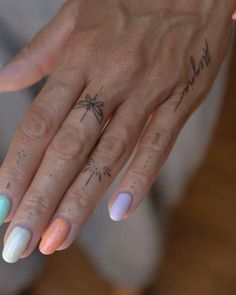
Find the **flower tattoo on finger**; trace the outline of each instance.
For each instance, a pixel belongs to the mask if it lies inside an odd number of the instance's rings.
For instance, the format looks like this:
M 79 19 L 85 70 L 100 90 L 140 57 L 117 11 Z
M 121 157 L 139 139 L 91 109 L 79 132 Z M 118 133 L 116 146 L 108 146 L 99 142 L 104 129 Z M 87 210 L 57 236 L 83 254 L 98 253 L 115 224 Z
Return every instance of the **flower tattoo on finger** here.
M 83 108 L 86 109 L 86 110 L 83 116 L 80 121 L 81 123 L 89 111 L 92 111 L 97 120 L 100 124 L 103 122 L 103 117 L 104 117 L 102 108 L 104 107 L 104 102 L 98 100 L 98 94 L 93 97 L 88 94 L 87 93 L 84 100 L 80 101 L 76 104 L 75 109 Z

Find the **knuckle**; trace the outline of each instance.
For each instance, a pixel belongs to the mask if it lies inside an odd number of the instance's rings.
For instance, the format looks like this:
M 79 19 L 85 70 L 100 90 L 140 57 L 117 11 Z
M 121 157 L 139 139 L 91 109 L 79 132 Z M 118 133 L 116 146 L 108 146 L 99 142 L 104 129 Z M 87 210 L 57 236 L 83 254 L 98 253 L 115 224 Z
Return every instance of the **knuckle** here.
M 144 143 L 148 149 L 149 150 L 156 152 L 164 152 L 169 151 L 170 147 L 171 148 L 173 140 L 173 136 L 172 136 L 171 132 L 166 131 L 163 131 L 159 132 L 154 132 L 147 135 L 146 136 L 144 140 Z
M 50 205 L 49 198 L 44 197 L 43 194 L 38 191 L 34 190 L 29 192 L 26 199 L 22 201 L 24 205 L 29 211 L 32 210 L 38 215 L 42 215 L 46 214 L 50 207 Z
M 71 128 L 71 129 L 67 128 L 59 133 L 54 139 L 49 150 L 50 154 L 53 155 L 62 160 L 66 160 L 68 161 L 73 160 L 77 160 L 82 153 L 83 151 L 84 144 L 82 139 L 80 135 L 79 137 L 79 132 L 75 128 Z
M 130 78 L 135 77 L 137 78 L 138 74 L 142 72 L 142 75 L 146 69 L 146 62 L 142 55 L 141 57 L 139 53 L 140 52 L 136 52 L 133 50 L 128 51 L 128 53 L 122 50 L 120 50 L 112 55 L 111 58 L 111 62 L 110 60 L 109 65 L 112 65 L 113 70 L 115 74 L 119 75 L 119 77 L 126 79 Z
M 53 128 L 53 120 L 50 114 L 47 114 L 47 112 L 39 108 L 36 108 L 30 112 L 22 123 L 20 130 L 20 133 L 23 137 L 23 139 L 26 144 L 35 142 L 36 141 L 48 138 L 50 135 Z
M 98 145 L 96 150 L 100 156 L 104 159 L 109 162 L 115 162 L 119 161 L 122 156 L 123 155 L 124 155 L 127 149 L 127 143 L 121 138 L 116 137 L 112 135 L 105 135 L 104 137 Z
M 70 193 L 70 197 L 75 200 L 76 203 L 79 208 L 85 209 L 89 209 L 91 206 L 91 204 L 89 196 L 85 191 L 84 189 L 83 191 L 81 191 L 77 192 L 77 191 Z
M 21 169 L 16 166 L 11 166 L 13 167 L 5 167 L 3 171 L 4 174 L 6 179 L 12 179 L 14 181 L 15 185 L 22 183 L 26 178 L 26 176 L 22 169 Z
M 129 178 L 132 179 L 136 179 L 139 184 L 139 187 L 145 188 L 148 187 L 149 183 L 150 182 L 146 173 L 144 172 L 143 167 L 137 165 L 137 166 L 133 168 L 130 172 L 130 174 L 131 174 Z
M 76 32 L 77 33 L 74 33 L 72 41 L 71 40 L 69 51 L 71 55 L 75 57 L 75 61 L 79 60 L 80 61 L 84 58 L 88 58 L 90 59 L 100 52 L 103 46 L 101 38 L 93 29 L 81 29 L 77 27 Z M 78 55 L 79 52 L 79 57 Z

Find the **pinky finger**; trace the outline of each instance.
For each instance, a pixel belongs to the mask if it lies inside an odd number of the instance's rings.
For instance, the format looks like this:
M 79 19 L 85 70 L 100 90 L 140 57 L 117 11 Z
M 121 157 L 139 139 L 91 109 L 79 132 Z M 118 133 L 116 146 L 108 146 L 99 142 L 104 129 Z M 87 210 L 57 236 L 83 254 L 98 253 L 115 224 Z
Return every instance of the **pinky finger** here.
M 108 206 L 110 217 L 113 221 L 118 221 L 126 218 L 133 213 L 149 191 L 160 170 L 160 169 L 166 160 L 174 144 L 184 122 L 182 117 L 174 115 L 173 112 L 168 113 L 164 105 L 162 106 L 158 110 L 153 113 L 150 121 L 138 144 L 136 152 L 134 157 L 126 172 L 110 198 Z

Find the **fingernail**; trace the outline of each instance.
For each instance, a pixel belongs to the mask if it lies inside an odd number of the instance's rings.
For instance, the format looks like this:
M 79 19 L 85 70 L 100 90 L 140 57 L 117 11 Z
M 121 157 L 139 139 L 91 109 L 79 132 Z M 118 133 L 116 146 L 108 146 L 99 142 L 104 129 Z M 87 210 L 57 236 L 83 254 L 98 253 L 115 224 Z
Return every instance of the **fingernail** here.
M 69 224 L 66 220 L 61 218 L 56 218 L 52 223 L 46 231 L 43 236 L 39 246 L 40 252 L 46 255 L 48 255 L 54 253 L 57 249 L 65 240 L 68 234 L 70 229 L 70 225 Z
M 0 194 L 0 226 L 4 223 L 5 219 L 7 216 L 9 212 L 11 205 L 11 203 L 9 199 L 4 195 Z
M 133 198 L 130 193 L 125 192 L 123 192 L 119 194 L 113 203 L 109 211 L 110 217 L 112 220 L 117 221 L 121 220 L 122 219 L 129 208 L 133 199 Z
M 31 234 L 27 229 L 17 226 L 11 231 L 5 243 L 3 251 L 2 256 L 5 261 L 9 263 L 13 263 L 17 262 L 25 251 L 28 245 L 31 238 Z

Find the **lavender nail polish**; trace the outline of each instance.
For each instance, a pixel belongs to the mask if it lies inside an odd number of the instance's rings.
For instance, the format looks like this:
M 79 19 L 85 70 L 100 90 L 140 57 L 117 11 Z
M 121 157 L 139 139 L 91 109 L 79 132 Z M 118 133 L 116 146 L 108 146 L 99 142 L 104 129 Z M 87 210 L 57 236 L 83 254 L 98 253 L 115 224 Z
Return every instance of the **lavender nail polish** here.
M 113 203 L 109 211 L 110 217 L 112 220 L 116 221 L 120 221 L 123 217 L 129 208 L 131 204 L 133 199 L 132 195 L 127 192 L 123 192 L 119 194 Z

